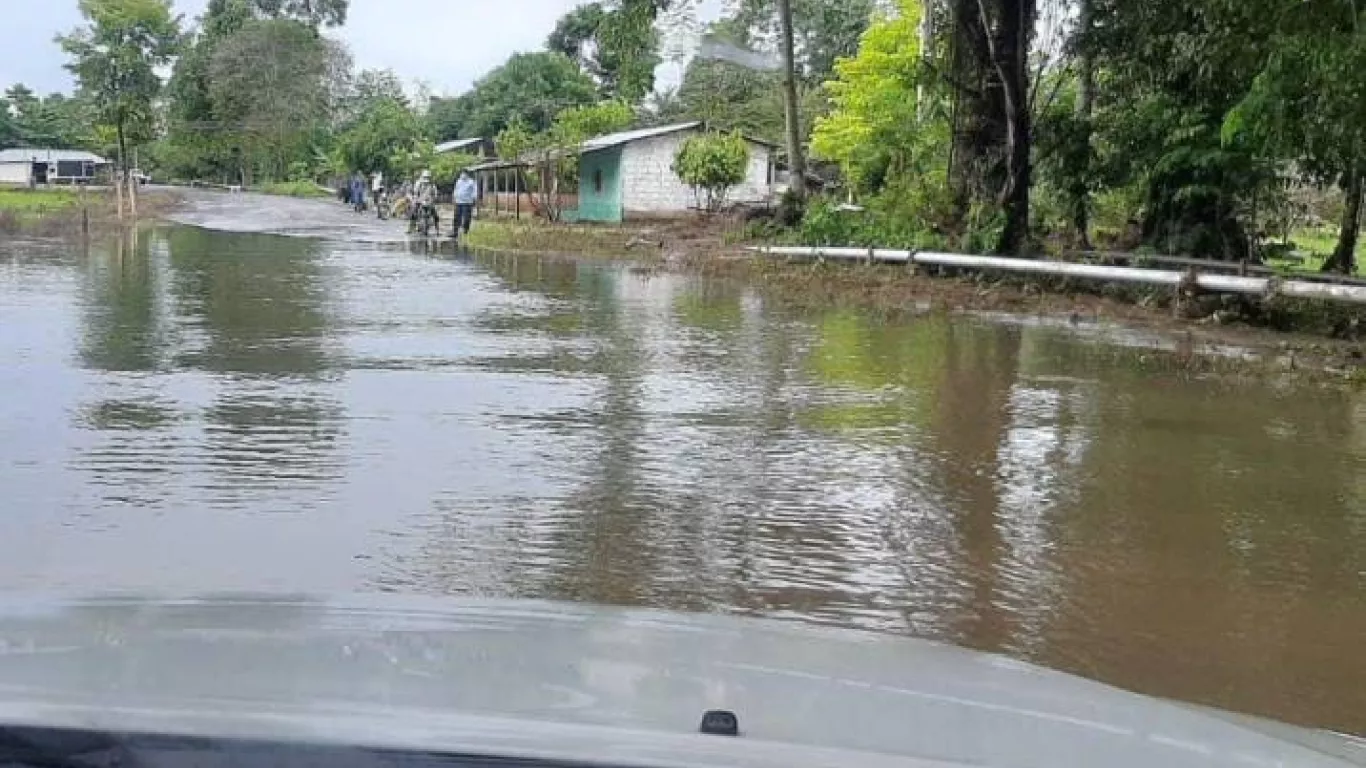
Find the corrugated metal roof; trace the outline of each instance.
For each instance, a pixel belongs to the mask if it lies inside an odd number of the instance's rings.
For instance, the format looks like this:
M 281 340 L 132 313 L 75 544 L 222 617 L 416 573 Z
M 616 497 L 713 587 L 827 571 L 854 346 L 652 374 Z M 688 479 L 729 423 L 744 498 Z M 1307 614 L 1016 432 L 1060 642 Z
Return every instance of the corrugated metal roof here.
M 588 153 L 614 147 L 633 142 L 685 131 L 695 130 L 706 127 L 702 121 L 689 122 L 610 134 L 588 140 L 581 146 L 581 152 Z M 776 147 L 774 143 L 748 136 L 743 136 L 747 141 L 769 147 Z
M 459 139 L 442 143 L 435 146 L 436 153 L 445 153 L 469 147 L 484 142 L 483 138 L 476 137 L 476 138 Z
M 700 120 L 692 122 L 627 131 L 605 135 L 585 141 L 582 147 L 582 152 L 590 152 L 609 148 L 632 142 L 699 128 L 704 124 Z
M 21 148 L 15 149 L 0 150 L 0 163 L 31 162 L 92 162 L 98 164 L 109 164 L 108 160 L 89 152 L 74 150 L 60 150 L 36 148 Z

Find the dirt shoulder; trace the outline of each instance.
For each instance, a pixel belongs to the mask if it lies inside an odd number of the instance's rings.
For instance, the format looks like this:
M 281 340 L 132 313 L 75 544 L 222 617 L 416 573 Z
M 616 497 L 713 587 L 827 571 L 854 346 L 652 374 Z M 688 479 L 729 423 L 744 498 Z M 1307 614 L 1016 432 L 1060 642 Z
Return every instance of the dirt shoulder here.
M 1171 290 L 1108 285 L 1073 279 L 1040 279 L 972 272 L 924 271 L 896 265 L 838 264 L 788 260 L 753 253 L 740 225 L 720 219 L 664 221 L 619 226 L 555 225 L 537 221 L 479 220 L 467 243 L 472 247 L 634 260 L 654 269 L 685 272 L 742 281 L 784 305 L 815 309 L 846 306 L 888 313 L 986 312 L 1055 318 L 1071 323 L 1111 323 L 1162 333 L 1176 340 L 1178 348 L 1238 350 L 1238 355 L 1189 355 L 1188 366 L 1194 370 L 1231 367 L 1256 372 L 1293 372 L 1301 379 L 1366 383 L 1366 310 L 1320 302 L 1277 300 L 1271 303 L 1234 297 L 1203 296 L 1178 316 L 1173 312 Z

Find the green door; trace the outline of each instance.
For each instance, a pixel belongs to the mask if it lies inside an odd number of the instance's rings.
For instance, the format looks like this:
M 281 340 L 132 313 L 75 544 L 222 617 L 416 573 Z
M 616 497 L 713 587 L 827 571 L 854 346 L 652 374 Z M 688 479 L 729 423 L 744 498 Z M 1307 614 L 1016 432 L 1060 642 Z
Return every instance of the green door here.
M 621 172 L 621 147 L 583 154 L 580 159 L 579 220 L 618 223 L 623 219 Z

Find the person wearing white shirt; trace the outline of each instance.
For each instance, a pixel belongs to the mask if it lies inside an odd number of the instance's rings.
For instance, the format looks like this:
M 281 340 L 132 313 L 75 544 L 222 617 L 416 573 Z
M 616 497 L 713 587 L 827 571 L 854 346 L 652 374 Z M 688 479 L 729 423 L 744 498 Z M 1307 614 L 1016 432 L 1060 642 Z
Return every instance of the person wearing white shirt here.
M 478 196 L 478 189 L 476 183 L 467 171 L 462 171 L 455 185 L 454 192 L 455 216 L 452 236 L 458 238 L 462 231 L 468 236 L 472 223 L 473 212 Z

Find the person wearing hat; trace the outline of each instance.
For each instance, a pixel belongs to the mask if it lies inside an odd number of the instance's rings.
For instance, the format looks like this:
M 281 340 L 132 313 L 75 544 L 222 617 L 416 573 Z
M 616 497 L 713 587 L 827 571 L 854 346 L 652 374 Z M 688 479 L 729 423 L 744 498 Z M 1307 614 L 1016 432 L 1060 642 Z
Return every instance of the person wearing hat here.
M 439 217 L 435 212 L 436 194 L 436 188 L 432 182 L 430 170 L 423 170 L 413 190 L 412 203 L 410 214 L 410 231 L 415 230 L 420 216 L 428 215 L 429 210 L 435 221 L 439 233 Z

